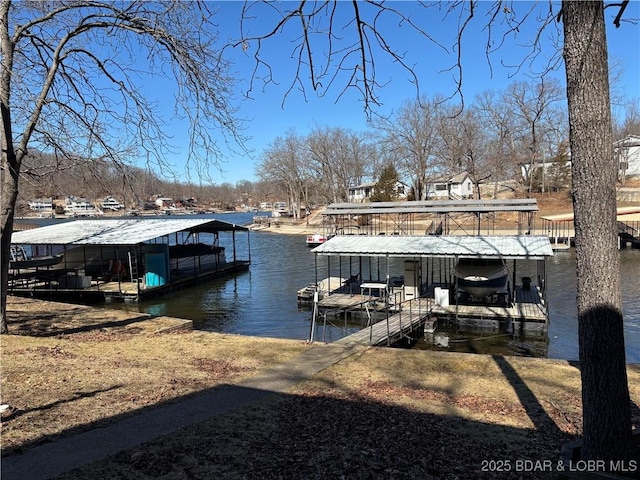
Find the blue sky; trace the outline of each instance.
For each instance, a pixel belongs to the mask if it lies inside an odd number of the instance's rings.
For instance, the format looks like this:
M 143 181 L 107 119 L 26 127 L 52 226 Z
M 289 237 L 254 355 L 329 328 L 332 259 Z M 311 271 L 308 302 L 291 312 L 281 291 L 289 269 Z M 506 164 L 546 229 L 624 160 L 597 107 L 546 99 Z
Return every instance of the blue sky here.
M 344 83 L 337 82 L 321 99 L 306 84 L 306 99 L 297 91 L 291 92 L 283 104 L 284 95 L 292 80 L 298 62 L 291 59 L 292 39 L 296 28 L 276 36 L 263 44 L 263 59 L 269 62 L 278 85 L 271 84 L 253 91 L 250 98 L 239 102 L 239 116 L 247 119 L 245 134 L 251 137 L 246 146 L 254 152 L 250 156 L 229 154 L 221 165 L 223 172 L 211 171 L 215 183 L 235 183 L 242 180 L 257 181 L 256 164 L 264 148 L 277 137 L 292 129 L 304 136 L 315 126 L 348 128 L 357 132 L 369 129 L 361 98 L 354 92 L 348 92 L 339 99 Z M 480 2 L 476 15 L 463 40 L 463 92 L 466 103 L 471 103 L 475 95 L 486 90 L 501 90 L 516 80 L 528 80 L 536 69 L 557 51 L 553 46 L 552 31 L 562 28 L 558 23 L 543 36 L 545 46 L 535 64 L 525 66 L 519 70 L 505 67 L 501 64 L 516 65 L 531 51 L 525 46 L 531 41 L 539 24 L 534 14 L 515 36 L 511 38 L 491 55 L 492 71 L 485 55 L 487 36 L 485 11 L 491 2 Z M 445 18 L 442 10 L 420 10 L 416 2 L 391 2 L 390 5 L 414 15 L 441 46 L 419 37 L 406 28 L 390 22 L 383 26 L 388 42 L 399 50 L 406 51 L 407 62 L 413 65 L 420 81 L 420 93 L 429 97 L 439 94 L 449 96 L 455 92 L 455 72 L 445 70 L 455 62 L 453 48 L 458 19 L 457 14 Z M 624 24 L 617 30 L 611 23 L 618 9 L 606 9 L 610 59 L 616 60 L 622 67 L 622 78 L 616 86 L 616 92 L 630 98 L 640 98 L 640 24 Z M 382 104 L 376 111 L 386 115 L 417 94 L 408 74 L 379 54 L 375 60 L 378 80 L 386 85 L 377 92 Z M 209 4 L 220 9 L 217 15 L 221 41 L 238 38 L 241 2 L 231 1 Z M 255 44 L 251 44 L 246 52 L 239 48 L 229 52 L 235 74 L 242 79 L 237 86 L 239 98 L 248 89 L 248 77 L 254 66 L 251 55 Z M 256 18 L 248 24 L 251 33 L 262 33 L 273 26 L 273 19 L 266 15 L 264 9 L 256 13 Z M 625 18 L 640 19 L 640 2 L 633 1 L 628 6 Z M 351 2 L 338 2 L 338 19 L 351 14 Z M 529 11 L 530 2 L 514 2 L 514 8 Z M 561 65 L 554 75 L 564 83 L 564 71 Z M 180 129 L 176 130 L 175 144 L 181 141 Z M 181 158 L 179 153 L 172 162 L 180 166 Z M 500 39 L 500 24 L 492 37 Z

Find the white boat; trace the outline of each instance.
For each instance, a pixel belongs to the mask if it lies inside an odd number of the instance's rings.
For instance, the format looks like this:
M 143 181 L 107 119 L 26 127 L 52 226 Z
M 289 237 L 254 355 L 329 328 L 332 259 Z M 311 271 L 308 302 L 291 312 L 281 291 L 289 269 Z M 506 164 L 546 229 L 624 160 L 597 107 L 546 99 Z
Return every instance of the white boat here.
M 509 273 L 505 261 L 500 258 L 460 258 L 453 271 L 457 281 L 458 288 L 476 299 L 482 299 L 496 292 L 505 288 Z
M 284 202 L 274 202 L 273 206 L 272 217 L 276 218 L 278 217 L 287 216 L 289 215 L 289 211 L 286 203 Z
M 328 237 L 324 235 L 319 233 L 314 233 L 316 234 L 307 235 L 306 240 L 306 245 L 311 248 L 316 247 L 324 243 L 329 239 Z
M 69 197 L 65 206 L 65 213 L 67 216 L 76 218 L 81 217 L 98 217 L 104 215 L 103 211 L 99 209 L 89 201 L 85 199 L 73 197 Z

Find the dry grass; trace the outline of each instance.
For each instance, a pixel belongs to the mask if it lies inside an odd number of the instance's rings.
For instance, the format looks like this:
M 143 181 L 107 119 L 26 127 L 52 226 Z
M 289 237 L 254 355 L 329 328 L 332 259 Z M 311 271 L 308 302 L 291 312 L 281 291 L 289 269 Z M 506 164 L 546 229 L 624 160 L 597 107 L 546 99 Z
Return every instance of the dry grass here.
M 349 478 L 355 479 L 390 478 L 492 479 L 497 478 L 556 479 L 557 471 L 515 471 L 515 461 L 521 460 L 558 462 L 560 445 L 580 434 L 580 400 L 579 371 L 568 362 L 372 348 L 346 359 L 294 388 L 289 392 L 210 420 L 62 476 L 67 479 L 119 478 L 128 479 L 175 478 L 214 478 L 237 479 L 291 478 L 302 479 Z M 640 368 L 632 367 L 629 371 L 634 401 L 640 400 Z M 488 469 L 489 461 L 508 461 L 513 470 L 508 473 Z
M 2 335 L 2 402 L 13 407 L 2 419 L 2 450 L 18 448 L 66 432 L 97 427 L 120 416 L 133 413 L 139 409 L 172 401 L 189 394 L 225 383 L 235 383 L 267 367 L 287 360 L 309 347 L 302 342 L 199 332 L 153 333 L 161 325 L 170 326 L 170 319 L 140 319 L 138 314 L 47 302 L 11 299 L 11 332 L 24 331 L 31 323 L 40 325 L 35 333 L 42 336 Z M 106 327 L 115 318 L 127 325 Z M 132 323 L 125 321 L 127 317 L 139 319 Z M 97 329 L 88 329 L 92 325 L 98 325 Z M 49 321 L 49 316 L 58 319 Z
M 579 369 L 565 361 L 376 348 L 363 349 L 290 390 L 182 430 L 63 476 L 70 479 L 118 478 L 144 479 L 159 478 L 445 478 L 555 478 L 556 472 L 510 472 L 502 474 L 481 469 L 493 460 L 550 460 L 556 464 L 561 444 L 581 434 Z M 290 360 L 310 346 L 302 342 L 197 332 L 149 334 L 143 318 L 128 324 L 123 316 L 115 326 L 105 327 L 105 315 L 135 315 L 72 307 L 65 324 L 75 333 L 46 330 L 45 336 L 8 335 L 2 337 L 2 401 L 14 407 L 3 420 L 2 433 L 4 453 L 85 429 L 101 426 L 146 407 L 156 406 L 223 383 L 234 384 L 268 367 Z M 11 306 L 21 325 L 36 324 L 38 315 L 65 316 L 67 305 L 31 301 Z M 640 365 L 628 367 L 632 401 L 640 405 Z

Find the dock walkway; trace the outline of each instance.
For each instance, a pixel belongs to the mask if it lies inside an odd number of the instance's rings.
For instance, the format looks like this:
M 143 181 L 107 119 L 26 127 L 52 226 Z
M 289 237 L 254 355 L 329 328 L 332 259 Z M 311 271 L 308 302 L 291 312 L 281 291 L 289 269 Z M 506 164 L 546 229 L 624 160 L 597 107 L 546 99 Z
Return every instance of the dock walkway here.
M 510 306 L 501 306 L 496 304 L 454 305 L 443 306 L 436 304 L 433 298 L 420 298 L 402 303 L 390 316 L 333 343 L 347 345 L 368 345 L 372 346 L 391 345 L 418 330 L 430 333 L 434 332 L 438 324 L 454 324 L 463 329 L 467 327 L 490 331 L 504 331 L 519 335 L 536 336 L 544 334 L 548 326 L 548 314 L 546 306 L 538 286 L 533 286 L 527 289 L 517 286 L 515 293 L 515 299 Z M 353 303 L 361 299 L 352 299 Z M 345 303 L 344 308 L 350 307 Z M 345 297 L 344 302 L 349 301 Z
M 437 318 L 439 323 L 454 325 L 463 330 L 471 329 L 489 332 L 503 332 L 531 337 L 545 336 L 548 326 L 548 311 L 541 292 L 538 286 L 531 286 L 528 290 L 518 286 L 515 291 L 515 297 L 511 305 L 506 306 L 494 305 L 453 305 L 446 306 L 434 305 L 432 312 L 433 317 Z
M 419 298 L 402 303 L 401 310 L 380 321 L 355 333 L 341 339 L 335 342 L 336 344 L 352 346 L 359 345 L 391 345 L 416 330 L 421 328 L 430 315 L 433 300 L 426 298 Z

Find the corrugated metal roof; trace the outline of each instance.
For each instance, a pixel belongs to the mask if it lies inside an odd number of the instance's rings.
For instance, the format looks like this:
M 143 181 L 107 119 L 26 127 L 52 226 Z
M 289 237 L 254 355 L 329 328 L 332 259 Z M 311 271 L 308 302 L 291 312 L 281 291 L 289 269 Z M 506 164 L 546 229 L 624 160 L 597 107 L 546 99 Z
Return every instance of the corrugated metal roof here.
M 350 203 L 336 203 L 328 205 L 322 215 L 343 215 L 416 213 L 443 213 L 466 212 L 484 213 L 505 211 L 516 212 L 538 212 L 537 199 L 512 199 L 504 200 L 500 199 L 482 200 L 444 200 L 422 201 L 392 202 Z
M 640 207 L 617 207 L 617 220 L 622 221 L 629 220 L 629 218 L 625 218 L 625 216 L 640 214 Z M 542 216 L 539 218 L 553 222 L 570 221 L 574 220 L 574 213 L 564 213 L 562 214 L 557 214 Z
M 116 219 L 82 220 L 55 224 L 21 232 L 14 232 L 11 240 L 13 244 L 52 245 L 136 245 L 160 237 L 182 231 L 201 232 L 212 232 L 239 230 L 247 231 L 246 227 L 235 225 L 217 220 L 205 219 L 174 219 L 154 218 L 152 219 Z
M 525 259 L 540 259 L 553 255 L 549 238 L 545 236 L 362 236 L 336 236 L 311 251 L 317 254 L 332 256 L 371 256 L 416 257 L 422 256 L 437 257 L 454 257 L 458 256 L 479 257 L 496 257 Z
M 505 212 L 531 212 L 538 211 L 537 206 L 534 210 L 528 205 L 518 205 L 507 207 L 494 206 L 490 205 L 464 206 L 457 205 L 449 206 L 416 207 L 412 208 L 406 207 L 397 208 L 395 207 L 381 208 L 368 203 L 365 207 L 348 209 L 333 209 L 328 207 L 322 214 L 327 216 L 332 215 L 353 215 L 376 214 L 399 214 L 422 213 L 482 213 Z

